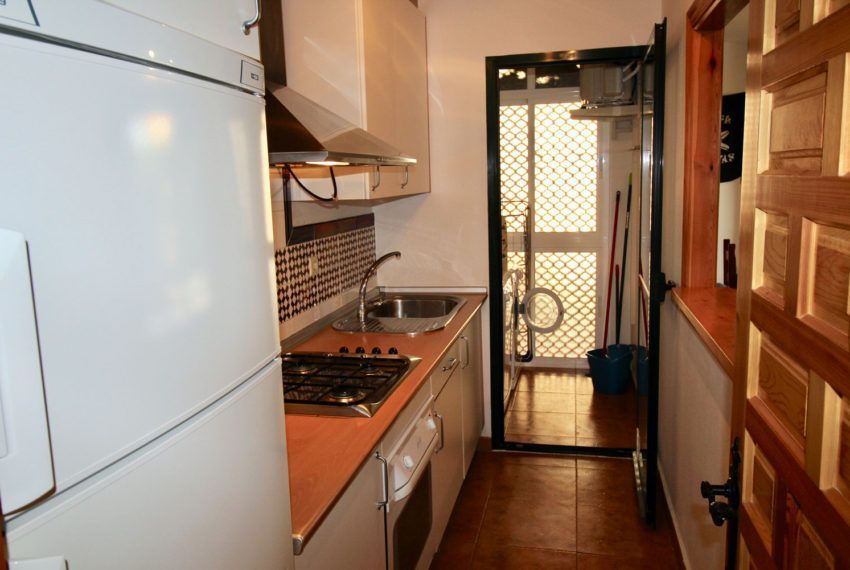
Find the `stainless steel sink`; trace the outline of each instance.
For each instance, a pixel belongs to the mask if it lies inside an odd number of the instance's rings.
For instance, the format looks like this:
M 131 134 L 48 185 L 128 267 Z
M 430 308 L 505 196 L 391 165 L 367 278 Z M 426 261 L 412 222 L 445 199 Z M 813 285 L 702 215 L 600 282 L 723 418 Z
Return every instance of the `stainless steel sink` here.
M 333 329 L 350 332 L 370 332 L 393 333 L 412 335 L 442 329 L 448 324 L 466 302 L 463 298 L 449 295 L 420 293 L 383 293 L 367 304 L 365 323 L 359 321 L 356 310 L 333 323 Z

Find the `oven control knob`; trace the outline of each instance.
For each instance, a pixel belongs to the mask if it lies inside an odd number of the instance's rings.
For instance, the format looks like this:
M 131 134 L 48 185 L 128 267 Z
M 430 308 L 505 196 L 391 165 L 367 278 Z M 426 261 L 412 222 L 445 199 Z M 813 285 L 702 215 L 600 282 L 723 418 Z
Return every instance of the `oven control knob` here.
M 412 469 L 414 465 L 414 463 L 413 458 L 409 455 L 405 455 L 402 460 L 404 467 L 408 469 Z
M 398 349 L 395 347 L 390 347 L 388 351 L 390 355 L 391 354 L 397 355 L 398 353 Z
M 343 346 L 339 348 L 339 353 L 349 353 L 349 349 L 347 346 Z
M 375 346 L 371 351 L 372 354 L 381 354 L 382 351 L 381 351 L 380 347 Z
M 360 346 L 358 346 L 355 350 L 356 353 L 359 354 L 363 354 L 366 352 L 364 347 Z
M 426 421 L 426 425 L 428 429 L 432 430 L 436 430 L 436 423 L 432 417 L 428 417 Z

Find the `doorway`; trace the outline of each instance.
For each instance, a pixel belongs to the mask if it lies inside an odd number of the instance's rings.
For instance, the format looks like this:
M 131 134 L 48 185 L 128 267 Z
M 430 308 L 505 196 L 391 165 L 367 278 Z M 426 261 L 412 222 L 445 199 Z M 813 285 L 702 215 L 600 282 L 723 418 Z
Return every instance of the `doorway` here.
M 653 59 L 644 46 L 487 58 L 487 102 L 491 311 L 491 344 L 493 447 L 500 449 L 634 457 L 637 471 L 643 468 L 651 427 L 650 382 L 639 368 L 639 358 L 646 360 L 647 335 L 638 334 L 638 327 L 647 324 L 646 311 L 641 319 L 637 309 L 643 296 L 639 273 L 641 242 L 649 243 L 648 223 L 641 232 L 639 206 L 652 181 L 653 105 Z M 606 352 L 622 349 L 628 358 L 615 386 L 588 374 L 587 352 L 601 349 Z M 636 219 L 631 243 L 625 244 L 629 218 Z M 645 476 L 636 477 L 639 495 L 645 490 Z
M 615 343 L 629 336 L 630 310 L 618 310 L 619 267 L 624 247 L 613 244 L 611 216 L 627 209 L 629 174 L 640 170 L 640 124 L 635 97 L 638 69 L 644 49 L 625 48 L 616 54 L 614 50 L 591 50 L 577 60 L 527 63 L 499 61 L 496 98 L 498 106 L 499 218 L 502 251 L 500 266 L 505 303 L 503 314 L 506 369 L 503 389 L 504 439 L 507 443 L 605 450 L 627 455 L 634 446 L 638 401 L 637 387 L 630 382 L 617 394 L 597 392 L 588 374 L 587 353 L 594 349 L 607 343 Z M 623 305 L 631 305 L 631 294 L 623 296 Z M 608 302 L 607 283 L 615 283 Z M 619 258 L 615 267 L 608 263 L 612 256 Z

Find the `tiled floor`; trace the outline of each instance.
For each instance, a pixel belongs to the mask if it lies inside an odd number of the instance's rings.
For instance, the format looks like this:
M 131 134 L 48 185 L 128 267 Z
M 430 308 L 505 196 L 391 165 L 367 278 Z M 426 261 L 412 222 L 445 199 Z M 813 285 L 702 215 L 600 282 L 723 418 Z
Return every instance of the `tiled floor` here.
M 506 440 L 514 442 L 598 447 L 631 448 L 635 447 L 636 405 L 636 393 L 632 386 L 623 395 L 605 395 L 594 393 L 592 382 L 584 369 L 526 369 L 521 373 L 515 392 L 505 416 Z
M 459 496 L 438 552 L 432 564 L 431 569 L 606 569 L 683 569 L 676 545 L 674 531 L 662 498 L 659 505 L 657 530 L 651 530 L 640 520 L 635 496 L 631 460 L 624 459 L 578 458 L 563 456 L 492 452 L 481 447 L 476 455 Z

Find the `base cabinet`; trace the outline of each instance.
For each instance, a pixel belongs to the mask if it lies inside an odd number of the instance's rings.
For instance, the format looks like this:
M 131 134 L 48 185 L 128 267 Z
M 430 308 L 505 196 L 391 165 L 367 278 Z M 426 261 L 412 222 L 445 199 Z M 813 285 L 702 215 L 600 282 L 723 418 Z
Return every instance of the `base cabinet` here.
M 483 385 L 481 355 L 481 343 L 480 314 L 478 313 L 464 330 L 458 341 L 460 345 L 458 351 L 460 362 L 459 369 L 462 379 L 463 454 L 464 478 L 468 471 L 475 453 L 484 426 Z
M 441 419 L 442 425 L 441 434 L 442 438 L 441 447 L 432 459 L 432 475 L 433 519 L 431 532 L 427 547 L 429 552 L 435 552 L 443 535 L 462 484 L 464 475 L 463 470 L 462 396 L 462 377 L 457 366 L 435 399 L 434 406 Z
M 431 459 L 431 484 L 432 520 L 430 533 L 415 570 L 427 568 L 442 539 L 480 438 L 484 419 L 481 349 L 481 333 L 480 314 L 476 314 L 452 346 L 446 352 L 430 376 L 430 380 L 413 399 L 408 411 L 402 413 L 387 433 L 381 448 L 384 455 L 389 454 L 402 436 L 414 413 L 426 405 L 428 398 L 433 395 L 433 408 L 438 416 L 441 446 Z M 384 510 L 376 506 L 383 495 L 381 462 L 372 455 L 301 554 L 295 557 L 295 570 L 320 569 L 382 569 L 386 567 Z M 392 529 L 387 529 L 389 540 L 393 540 Z
M 382 482 L 383 478 L 381 464 L 373 453 L 307 545 L 301 554 L 295 557 L 295 570 L 324 570 L 342 568 L 354 570 L 367 570 L 384 569 L 386 565 L 384 522 L 384 509 L 377 504 L 383 497 Z

